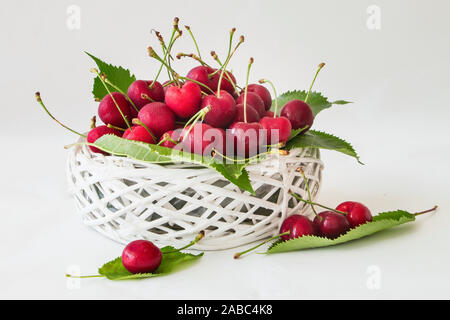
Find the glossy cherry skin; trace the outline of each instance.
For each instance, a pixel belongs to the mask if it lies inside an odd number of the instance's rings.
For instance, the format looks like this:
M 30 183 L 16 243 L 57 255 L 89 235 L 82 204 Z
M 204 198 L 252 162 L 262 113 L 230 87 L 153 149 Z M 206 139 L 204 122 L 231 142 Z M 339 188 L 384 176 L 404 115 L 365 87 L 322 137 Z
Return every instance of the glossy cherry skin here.
M 304 133 L 310 129 L 314 121 L 314 116 L 311 109 L 308 104 L 303 101 L 299 100 L 292 100 L 285 104 L 281 111 L 281 115 L 289 119 L 291 123 L 293 129 L 298 129 L 308 127 L 301 132 Z
M 261 85 L 257 84 L 251 84 L 246 88 L 248 88 L 248 92 L 251 92 L 257 94 L 262 100 L 264 104 L 265 108 L 265 110 L 269 110 L 271 108 L 272 100 L 271 95 L 268 89 Z
M 146 128 L 142 126 L 138 125 L 137 126 L 133 126 L 131 129 L 129 128 L 125 131 L 122 137 L 125 139 L 130 140 L 143 142 L 151 144 L 154 144 L 155 142 L 154 138 L 152 136 Z
M 181 129 L 171 130 L 163 134 L 160 139 L 159 142 L 161 142 L 160 146 L 166 147 L 169 148 L 173 148 L 178 144 L 173 142 L 178 142 L 182 129 L 180 128 Z
M 135 80 L 129 87 L 127 93 L 128 97 L 130 98 L 138 109 L 140 109 L 151 101 L 142 97 L 142 94 L 146 94 L 149 97 L 156 102 L 156 101 L 163 102 L 164 100 L 164 89 L 160 83 L 156 81 L 152 88 L 150 89 L 151 84 L 152 85 L 153 81 L 139 80 Z
M 267 130 L 267 144 L 271 144 L 284 143 L 288 140 L 291 134 L 292 129 L 290 121 L 285 117 L 278 117 L 274 118 L 268 117 L 263 117 L 259 122 L 263 128 Z M 278 136 L 279 139 L 274 138 Z M 278 135 L 276 133 L 277 130 Z
M 236 105 L 236 111 L 235 116 L 232 122 L 245 122 L 244 113 L 244 109 L 246 110 L 247 118 L 247 122 L 250 123 L 254 122 L 258 122 L 260 119 L 258 112 L 250 105 L 247 105 L 245 109 L 243 104 L 240 104 Z
M 266 111 L 265 109 L 263 100 L 256 94 L 248 91 L 247 96 L 247 105 L 251 105 L 258 113 L 260 117 L 261 118 L 265 116 Z M 241 95 L 236 99 L 236 103 L 239 104 L 244 104 L 244 101 L 245 93 L 241 93 Z
M 203 98 L 201 108 L 209 107 L 212 109 L 208 112 L 207 112 L 204 118 L 204 122 L 212 126 L 218 128 L 226 128 L 230 125 L 233 120 L 235 116 L 236 110 L 236 106 L 234 98 L 226 91 L 222 90 L 220 92 L 220 97 L 217 95 L 209 95 Z
M 128 100 L 122 93 L 118 92 L 112 92 L 111 94 L 107 94 L 101 101 L 99 105 L 98 112 L 100 118 L 106 125 L 110 124 L 114 126 L 126 129 L 127 125 L 125 121 L 117 107 L 118 105 L 122 112 L 129 122 L 131 122 L 133 112 L 131 111 L 132 107 Z
M 187 82 L 180 88 L 176 86 L 171 86 L 167 89 L 165 97 L 165 101 L 168 107 L 174 112 L 177 117 L 184 119 L 192 117 L 196 113 L 198 112 L 202 101 L 201 91 L 199 86 L 192 82 Z
M 284 241 L 301 237 L 305 235 L 317 235 L 318 233 L 317 226 L 308 218 L 302 215 L 294 214 L 285 219 L 282 224 L 280 230 L 280 234 L 290 231 L 288 235 L 284 235 L 280 238 Z
M 350 229 L 350 225 L 346 217 L 342 214 L 337 213 L 332 211 L 325 211 L 320 213 L 315 217 L 314 222 L 318 228 L 320 235 L 330 239 L 334 239 L 345 233 Z
M 165 132 L 175 129 L 175 116 L 173 112 L 165 103 L 159 102 L 153 102 L 147 104 L 139 111 L 138 116 L 139 120 L 146 125 L 149 129 L 155 136 L 157 138 L 161 137 Z
M 215 128 L 207 124 L 203 123 L 196 123 L 186 136 L 186 134 L 191 126 L 186 127 L 181 133 L 181 142 L 178 146 L 184 150 L 184 151 L 199 154 L 205 156 L 211 156 L 211 152 L 216 148 L 222 154 L 224 149 L 225 136 L 225 132 L 223 129 Z
M 103 125 L 95 128 L 91 129 L 87 136 L 87 142 L 89 143 L 93 143 L 98 139 L 104 135 L 111 134 L 120 137 L 122 136 L 122 131 L 115 129 L 109 128 L 105 125 Z M 98 153 L 106 155 L 109 153 L 104 152 L 101 150 L 95 147 L 91 146 L 89 146 L 92 152 Z
M 229 94 L 233 96 L 235 94 L 235 90 L 229 79 L 227 75 L 230 77 L 234 84 L 236 84 L 236 80 L 234 76 L 231 72 L 225 70 L 221 84 L 221 88 L 219 89 L 224 90 L 227 91 Z M 214 80 L 215 82 L 216 80 L 216 86 L 215 90 L 217 90 L 219 88 L 217 88 L 221 72 L 220 70 L 218 73 L 213 76 Z
M 231 125 L 229 129 L 228 133 L 231 137 L 231 139 L 235 153 L 238 157 L 250 157 L 256 155 L 259 151 L 261 142 L 260 135 L 263 129 L 260 123 L 254 123 L 236 122 Z M 227 139 L 227 144 L 229 141 Z
M 350 223 L 350 227 L 353 228 L 366 223 L 372 221 L 373 217 L 370 211 L 366 206 L 361 203 L 352 201 L 346 201 L 337 206 L 336 210 L 348 213 L 347 214 L 347 219 Z
M 274 112 L 273 112 L 269 110 L 267 112 L 266 110 L 265 116 L 268 117 L 274 117 Z
M 213 73 L 216 70 L 212 68 L 207 66 L 197 66 L 189 71 L 186 77 L 190 79 L 194 80 L 203 84 L 210 88 L 213 92 L 217 90 L 217 77 L 210 77 L 209 75 Z M 201 87 L 201 90 L 205 91 L 205 89 Z
M 123 251 L 122 256 L 122 262 L 124 267 L 130 272 L 134 274 L 139 273 L 151 273 L 155 271 L 160 265 L 162 260 L 162 254 L 159 248 L 149 241 L 145 240 L 137 240 L 128 244 Z

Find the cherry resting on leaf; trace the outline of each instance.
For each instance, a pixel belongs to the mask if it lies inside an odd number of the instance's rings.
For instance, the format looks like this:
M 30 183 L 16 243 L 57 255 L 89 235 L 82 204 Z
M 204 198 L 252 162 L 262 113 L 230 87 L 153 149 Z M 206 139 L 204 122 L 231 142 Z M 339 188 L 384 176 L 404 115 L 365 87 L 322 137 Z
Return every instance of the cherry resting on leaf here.
M 161 263 L 162 259 L 162 254 L 159 248 L 149 241 L 145 240 L 137 240 L 128 244 L 123 251 L 122 256 L 122 262 L 124 267 L 130 272 L 134 274 L 139 273 L 151 273 L 157 269 Z
M 165 97 L 165 101 L 167 105 L 175 114 L 178 118 L 184 119 L 192 117 L 195 113 L 199 111 L 202 99 L 200 87 L 195 83 L 191 82 L 187 82 L 180 88 L 176 86 L 171 86 L 167 89 Z
M 161 102 L 153 102 L 149 103 L 142 107 L 138 114 L 138 119 L 147 126 L 147 127 L 155 136 L 157 138 L 161 137 L 164 133 L 175 128 L 175 116 L 171 109 L 165 104 Z
M 219 128 L 226 128 L 230 125 L 234 118 L 236 113 L 236 105 L 234 99 L 228 92 L 224 90 L 220 90 L 219 94 L 215 95 L 209 95 L 203 98 L 203 101 L 201 107 L 202 109 L 209 106 L 210 110 L 206 114 L 204 118 L 204 122 L 214 127 Z
M 122 132 L 119 130 L 107 127 L 106 125 L 102 125 L 91 129 L 87 136 L 87 142 L 89 143 L 93 143 L 98 139 L 103 136 L 109 134 L 114 135 L 120 137 L 122 136 Z M 106 155 L 109 153 L 104 152 L 101 150 L 95 147 L 91 146 L 89 146 L 92 152 L 98 153 Z
M 372 221 L 372 215 L 369 209 L 361 203 L 352 201 L 346 201 L 337 206 L 335 210 L 341 211 L 347 213 L 346 217 L 349 222 L 351 228 L 353 228 L 366 223 Z
M 252 106 L 258 113 L 260 118 L 264 117 L 266 112 L 263 100 L 256 94 L 251 92 L 247 92 L 247 106 Z M 245 93 L 241 93 L 241 94 L 236 100 L 236 104 L 244 104 Z
M 235 155 L 242 158 L 252 157 L 258 153 L 262 142 L 260 138 L 260 134 L 264 128 L 258 123 L 254 123 L 236 122 L 231 125 L 229 129 L 230 129 L 229 134 L 232 139 L 233 146 L 235 151 Z
M 139 141 L 151 144 L 152 144 L 156 143 L 153 137 L 150 133 L 145 127 L 138 125 L 129 128 L 124 132 L 123 137 L 123 138 L 128 140 Z
M 265 108 L 265 110 L 269 110 L 271 108 L 272 100 L 271 95 L 268 89 L 263 86 L 259 84 L 251 84 L 246 88 L 248 88 L 248 92 L 251 92 L 257 94 L 262 100 L 264 104 Z
M 280 234 L 284 234 L 281 238 L 284 241 L 301 237 L 304 235 L 317 235 L 318 233 L 317 226 L 308 218 L 302 215 L 294 214 L 285 219 L 282 224 L 280 230 Z
M 292 129 L 290 121 L 285 117 L 263 117 L 259 122 L 263 128 L 267 130 L 267 144 L 271 144 L 284 143 L 288 140 L 291 134 Z M 276 136 L 277 133 L 279 138 L 275 140 L 277 141 L 272 141 Z M 278 131 L 277 132 L 272 131 Z
M 127 124 L 123 117 L 124 115 L 130 122 L 133 114 L 131 105 L 127 99 L 122 93 L 118 92 L 111 92 L 111 94 L 106 94 L 99 104 L 98 113 L 100 118 L 106 125 L 109 124 L 115 126 L 115 127 L 126 128 Z M 118 107 L 120 108 L 121 112 L 119 111 Z
M 330 211 L 325 211 L 318 214 L 315 218 L 313 222 L 318 228 L 320 235 L 330 239 L 334 239 L 345 233 L 350 229 L 350 225 L 345 215 L 336 212 Z
M 147 96 L 152 100 L 156 102 L 164 102 L 164 90 L 161 84 L 156 81 L 153 85 L 153 81 L 139 80 L 135 80 L 129 87 L 127 93 L 128 96 L 133 102 L 138 109 L 140 109 L 151 101 L 143 97 L 143 94 Z
M 308 104 L 303 101 L 299 100 L 292 100 L 285 104 L 281 111 L 281 116 L 286 117 L 291 123 L 293 129 L 299 129 L 307 127 L 307 128 L 301 132 L 304 133 L 310 129 L 314 121 L 314 117 L 311 109 Z
M 174 148 L 177 144 L 179 138 L 182 131 L 181 127 L 180 129 L 172 130 L 171 130 L 167 132 L 162 135 L 159 141 L 159 145 L 165 147 L 170 148 Z

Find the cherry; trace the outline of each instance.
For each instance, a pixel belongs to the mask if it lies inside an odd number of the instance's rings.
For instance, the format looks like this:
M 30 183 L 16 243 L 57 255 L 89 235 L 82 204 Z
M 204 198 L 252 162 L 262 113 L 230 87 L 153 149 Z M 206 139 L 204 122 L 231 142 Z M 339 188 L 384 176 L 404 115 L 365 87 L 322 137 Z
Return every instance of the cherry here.
M 98 139 L 103 136 L 109 134 L 121 137 L 123 132 L 119 130 L 107 127 L 106 125 L 102 125 L 91 129 L 87 136 L 87 142 L 89 143 L 93 143 Z M 106 155 L 109 154 L 95 147 L 91 146 L 89 146 L 92 152 Z
M 224 149 L 225 135 L 225 131 L 221 129 L 215 128 L 207 124 L 203 123 L 196 123 L 184 129 L 181 133 L 181 137 L 182 141 L 180 144 L 184 151 L 203 155 L 207 156 L 211 155 L 213 148 L 218 150 L 222 154 Z
M 269 110 L 265 113 L 266 118 L 267 117 L 274 117 L 274 112 L 273 112 Z
M 174 142 L 177 142 L 180 137 L 180 133 L 182 132 L 182 129 L 178 129 L 174 130 L 171 130 L 167 132 L 162 135 L 159 141 L 159 145 L 165 147 L 169 148 L 173 148 L 178 144 Z
M 127 99 L 123 93 L 117 92 L 111 92 L 111 94 L 106 94 L 99 104 L 98 113 L 100 118 L 105 124 L 109 124 L 118 127 L 123 128 L 127 128 L 127 123 L 124 118 L 125 117 L 129 121 L 132 117 L 132 107 Z
M 260 130 L 264 130 L 260 123 L 256 123 L 236 122 L 231 125 L 229 132 L 233 145 L 236 155 L 240 157 L 249 157 L 253 156 L 257 154 L 259 150 L 261 142 L 260 135 Z
M 139 112 L 138 115 L 139 120 L 146 125 L 149 130 L 158 138 L 162 136 L 166 132 L 175 128 L 175 116 L 171 109 L 165 104 L 161 102 L 154 102 L 146 104 Z
M 258 113 L 260 118 L 264 117 L 264 116 L 266 112 L 263 101 L 256 93 L 248 92 L 247 95 L 247 106 L 252 106 Z M 238 104 L 242 104 L 244 103 L 245 93 L 241 93 L 241 95 L 236 99 L 236 103 Z
M 203 98 L 201 107 L 204 108 L 210 106 L 211 109 L 207 112 L 204 118 L 204 122 L 214 127 L 219 128 L 226 128 L 230 125 L 234 118 L 236 113 L 236 107 L 234 99 L 227 91 L 222 90 L 216 95 L 209 95 Z
M 353 228 L 366 223 L 367 222 L 372 221 L 372 215 L 369 209 L 364 205 L 358 202 L 351 201 L 347 201 L 340 204 L 336 207 L 336 210 L 341 211 L 347 213 L 347 219 L 349 222 L 351 228 Z
M 122 137 L 125 139 L 129 140 L 145 142 L 145 143 L 154 144 L 155 142 L 154 138 L 153 137 L 150 133 L 145 127 L 138 125 L 137 125 L 130 128 L 128 128 L 124 133 Z
M 205 85 L 211 89 L 211 90 L 216 91 L 217 89 L 218 77 L 216 76 L 209 76 L 217 70 L 207 66 L 197 66 L 189 71 L 186 77 L 193 80 L 197 81 Z
M 307 103 L 303 101 L 299 100 L 294 100 L 287 102 L 281 111 L 281 116 L 286 117 L 291 123 L 293 129 L 298 129 L 308 127 L 301 132 L 304 133 L 310 129 L 314 121 L 314 117 L 311 109 Z
M 138 109 L 140 109 L 151 101 L 143 97 L 143 94 L 152 99 L 150 100 L 164 102 L 164 89 L 161 84 L 156 81 L 153 85 L 153 81 L 139 80 L 135 80 L 129 87 L 127 93 L 128 96 L 133 102 Z
M 331 211 L 325 211 L 320 213 L 315 217 L 314 222 L 318 228 L 321 235 L 330 239 L 334 239 L 345 233 L 350 229 L 350 225 L 345 215 Z
M 225 71 L 224 74 L 221 84 L 221 90 L 223 90 L 227 91 L 230 95 L 234 96 L 235 92 L 235 91 L 233 84 L 229 81 L 229 77 L 233 82 L 235 84 L 236 84 L 236 80 L 234 76 L 231 72 L 227 71 Z M 215 74 L 213 77 L 214 81 L 219 82 L 219 74 Z M 212 90 L 217 90 L 217 84 L 215 89 Z
M 246 109 L 247 122 L 251 123 L 254 122 L 258 122 L 260 119 L 258 112 L 252 107 L 253 106 L 247 105 L 245 109 L 243 104 L 240 104 L 236 105 L 236 111 L 235 116 L 232 122 L 244 122 L 244 113 Z
M 282 224 L 280 230 L 280 234 L 285 234 L 280 237 L 284 241 L 297 238 L 306 235 L 317 235 L 318 233 L 317 227 L 311 220 L 304 216 L 296 214 L 294 214 L 285 219 Z M 290 232 L 287 234 L 285 233 Z
M 291 134 L 292 129 L 291 124 L 288 118 L 284 117 L 263 117 L 259 122 L 263 128 L 267 130 L 267 144 L 271 144 L 284 143 L 288 140 Z M 276 142 L 272 138 L 276 137 L 276 130 L 278 133 L 278 138 Z
M 198 111 L 201 104 L 202 99 L 200 87 L 195 83 L 191 82 L 187 82 L 180 88 L 176 86 L 171 86 L 166 90 L 165 100 L 168 107 L 174 112 L 177 117 L 185 119 L 191 117 Z
M 139 273 L 151 273 L 157 269 L 161 263 L 162 259 L 162 254 L 159 248 L 149 241 L 145 240 L 137 240 L 128 244 L 123 251 L 122 256 L 122 262 L 124 267 L 130 272 L 134 274 Z
M 272 104 L 272 100 L 271 95 L 268 89 L 261 85 L 257 84 L 251 84 L 247 86 L 248 93 L 249 92 L 251 92 L 257 94 L 262 100 L 264 104 L 265 108 L 265 110 L 269 110 L 270 109 Z

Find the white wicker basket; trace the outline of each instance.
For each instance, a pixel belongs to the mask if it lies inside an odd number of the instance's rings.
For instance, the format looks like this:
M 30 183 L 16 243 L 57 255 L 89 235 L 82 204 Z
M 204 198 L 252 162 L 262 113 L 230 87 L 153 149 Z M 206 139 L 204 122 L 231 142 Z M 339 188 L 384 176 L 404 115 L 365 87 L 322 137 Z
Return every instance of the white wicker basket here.
M 67 170 L 70 191 L 73 195 L 83 222 L 109 238 L 125 244 L 137 239 L 147 239 L 153 242 L 165 245 L 181 246 L 190 242 L 200 230 L 206 230 L 206 236 L 193 249 L 216 250 L 230 248 L 250 243 L 277 234 L 284 218 L 294 213 L 311 214 L 310 207 L 298 202 L 289 195 L 289 188 L 307 200 L 304 181 L 297 169 L 300 165 L 305 172 L 314 200 L 319 192 L 323 166 L 318 149 L 300 149 L 292 150 L 289 155 L 273 155 L 260 163 L 249 165 L 247 169 L 256 195 L 243 191 L 225 179 L 214 170 L 186 163 L 180 164 L 162 165 L 143 162 L 124 157 L 112 156 L 105 156 L 91 152 L 88 147 L 79 145 L 71 149 L 68 159 Z

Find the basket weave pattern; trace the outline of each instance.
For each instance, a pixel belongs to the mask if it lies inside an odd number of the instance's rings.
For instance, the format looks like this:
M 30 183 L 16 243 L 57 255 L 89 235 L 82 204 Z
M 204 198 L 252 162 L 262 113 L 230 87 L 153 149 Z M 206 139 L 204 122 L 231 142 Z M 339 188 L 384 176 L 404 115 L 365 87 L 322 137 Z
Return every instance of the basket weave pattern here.
M 129 158 L 104 155 L 92 153 L 87 146 L 76 146 L 70 151 L 67 166 L 69 189 L 75 199 L 79 213 L 84 223 L 111 239 L 125 244 L 136 239 L 147 239 L 156 243 L 181 246 L 190 242 L 200 230 L 206 230 L 206 237 L 193 248 L 204 250 L 216 250 L 230 248 L 260 240 L 277 234 L 283 218 L 294 213 L 311 214 L 310 207 L 288 195 L 290 189 L 307 200 L 305 185 L 300 173 L 295 170 L 301 166 L 305 172 L 314 201 L 319 191 L 323 166 L 318 149 L 296 149 L 291 151 L 289 155 L 273 155 L 260 163 L 249 165 L 247 169 L 256 196 L 240 189 L 214 170 L 187 163 L 164 165 L 141 162 Z

